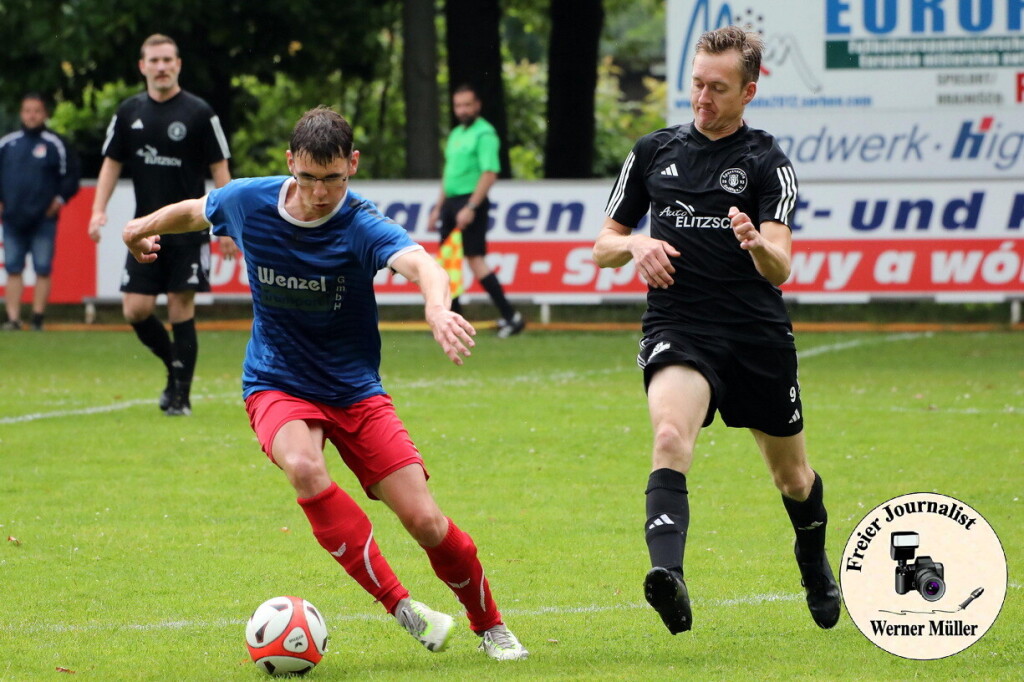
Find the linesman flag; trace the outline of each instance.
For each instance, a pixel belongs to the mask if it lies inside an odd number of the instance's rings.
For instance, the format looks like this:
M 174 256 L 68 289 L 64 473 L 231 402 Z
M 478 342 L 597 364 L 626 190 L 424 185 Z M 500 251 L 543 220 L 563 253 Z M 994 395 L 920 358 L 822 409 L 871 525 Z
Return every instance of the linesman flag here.
M 438 260 L 441 266 L 445 269 L 449 276 L 451 297 L 455 299 L 465 292 L 465 286 L 463 278 L 463 243 L 461 229 L 455 228 L 440 245 Z

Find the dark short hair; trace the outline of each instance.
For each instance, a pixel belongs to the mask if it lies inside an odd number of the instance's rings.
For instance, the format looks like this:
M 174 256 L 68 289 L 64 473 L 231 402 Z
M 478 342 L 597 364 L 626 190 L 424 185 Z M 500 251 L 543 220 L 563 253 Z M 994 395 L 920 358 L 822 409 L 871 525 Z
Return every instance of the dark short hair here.
M 23 103 L 28 100 L 33 100 L 41 102 L 45 110 L 49 111 L 50 107 L 47 99 L 41 92 L 35 91 L 29 91 L 22 96 L 21 101 Z
M 741 57 L 740 66 L 744 84 L 758 81 L 764 44 L 760 35 L 754 32 L 747 31 L 737 26 L 728 26 L 703 33 L 696 43 L 695 54 L 705 53 L 712 55 L 716 55 L 731 51 L 737 51 Z
M 475 98 L 479 100 L 479 95 L 475 87 L 469 83 L 463 83 L 456 87 L 452 94 L 454 95 L 459 94 L 466 92 L 469 92 L 473 94 Z
M 145 59 L 145 49 L 148 47 L 164 44 L 169 44 L 174 46 L 176 56 L 180 56 L 177 44 L 173 39 L 166 35 L 157 33 L 151 35 L 145 39 L 140 48 L 140 59 Z
M 346 119 L 329 107 L 321 105 L 304 113 L 294 127 L 290 141 L 289 148 L 293 155 L 305 154 L 314 162 L 321 165 L 328 165 L 340 157 L 349 159 L 353 150 L 353 131 Z

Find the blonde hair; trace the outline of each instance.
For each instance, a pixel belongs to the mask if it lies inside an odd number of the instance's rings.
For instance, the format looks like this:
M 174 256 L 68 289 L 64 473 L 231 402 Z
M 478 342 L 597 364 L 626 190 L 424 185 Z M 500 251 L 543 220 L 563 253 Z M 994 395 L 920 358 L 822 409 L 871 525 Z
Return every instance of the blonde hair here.
M 696 43 L 695 54 L 704 53 L 712 55 L 717 55 L 733 50 L 739 52 L 741 59 L 740 66 L 744 84 L 758 81 L 764 44 L 763 40 L 760 35 L 754 32 L 744 30 L 737 26 L 728 26 L 703 33 Z

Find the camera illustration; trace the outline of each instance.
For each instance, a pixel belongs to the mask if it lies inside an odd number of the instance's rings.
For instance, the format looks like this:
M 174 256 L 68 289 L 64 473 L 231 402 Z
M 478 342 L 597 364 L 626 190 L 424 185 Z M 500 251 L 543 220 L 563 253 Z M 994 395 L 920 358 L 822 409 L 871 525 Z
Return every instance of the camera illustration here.
M 920 556 L 913 560 L 920 541 L 919 534 L 910 530 L 891 533 L 890 557 L 899 563 L 895 570 L 895 593 L 902 595 L 915 589 L 926 601 L 936 601 L 942 598 L 946 590 L 943 564 L 934 562 L 930 556 Z M 914 560 L 909 566 L 907 562 Z

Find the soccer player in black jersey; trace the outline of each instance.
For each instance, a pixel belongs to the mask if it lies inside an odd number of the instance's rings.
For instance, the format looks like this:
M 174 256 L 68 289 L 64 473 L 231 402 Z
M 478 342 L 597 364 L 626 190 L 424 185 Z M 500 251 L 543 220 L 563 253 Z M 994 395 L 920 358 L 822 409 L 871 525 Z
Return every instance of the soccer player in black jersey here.
M 131 172 L 136 202 L 135 217 L 146 215 L 166 205 L 204 196 L 207 168 L 217 188 L 230 182 L 228 145 L 217 116 L 205 101 L 182 89 L 179 83 L 181 63 L 176 43 L 167 36 L 155 34 L 145 39 L 140 52 L 139 68 L 146 81 L 146 91 L 123 101 L 110 123 L 103 149 L 104 159 L 98 179 L 89 230 L 90 237 L 98 242 L 107 219 L 106 208 L 124 166 Z M 165 363 L 168 381 L 158 404 L 168 416 L 191 415 L 190 392 L 198 350 L 195 322 L 194 293 L 209 291 L 210 246 L 208 232 L 166 236 L 159 262 L 142 264 L 127 254 L 121 289 L 124 315 L 142 342 Z M 174 340 L 154 313 L 157 294 L 166 293 L 168 314 Z M 219 245 L 224 258 L 231 258 L 238 252 L 230 238 L 221 238 Z
M 811 615 L 820 628 L 832 628 L 838 621 L 841 597 L 825 553 L 826 512 L 821 478 L 808 464 L 803 433 L 803 416 L 792 327 L 778 287 L 789 277 L 791 262 L 791 221 L 798 197 L 793 166 L 768 133 L 747 127 L 742 117 L 757 88 L 762 47 L 759 35 L 728 26 L 700 36 L 692 65 L 692 123 L 659 130 L 640 138 L 627 158 L 609 199 L 605 221 L 594 247 L 595 261 L 602 267 L 621 267 L 631 260 L 649 288 L 638 364 L 643 368 L 653 435 L 652 470 L 647 481 L 645 534 L 652 566 L 644 581 L 645 596 L 673 635 L 692 628 L 692 615 L 682 566 L 689 519 L 687 480 L 698 432 L 712 422 L 716 409 L 728 427 L 748 427 L 763 456 L 796 532 L 795 553 Z M 651 234 L 633 233 L 637 223 L 650 210 Z

